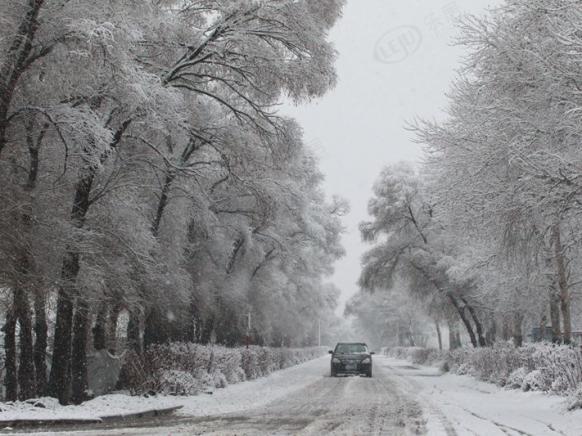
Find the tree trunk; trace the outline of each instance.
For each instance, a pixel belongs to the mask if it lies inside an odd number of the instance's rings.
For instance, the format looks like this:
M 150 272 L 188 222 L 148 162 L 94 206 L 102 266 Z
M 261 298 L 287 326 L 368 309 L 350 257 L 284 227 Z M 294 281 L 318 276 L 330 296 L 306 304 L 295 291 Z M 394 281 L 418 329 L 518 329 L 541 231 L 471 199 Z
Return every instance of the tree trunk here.
M 522 331 L 523 317 L 523 313 L 516 311 L 513 315 L 513 340 L 515 348 L 523 346 L 523 335 Z
M 26 12 L 20 23 L 16 34 L 9 47 L 8 52 L 3 63 L 0 67 L 0 155 L 7 144 L 7 139 L 6 135 L 9 123 L 8 115 L 17 84 L 30 62 L 30 57 L 33 47 L 33 42 L 38 26 L 38 16 L 45 0 L 28 0 Z
M 16 362 L 16 316 L 11 308 L 6 314 L 6 319 L 3 327 L 4 337 L 5 359 L 5 378 L 4 382 L 5 386 L 5 401 L 16 401 L 18 393 L 17 373 Z
M 398 331 L 397 329 L 398 345 L 399 347 L 403 347 L 406 346 L 404 338 L 403 330 L 402 329 L 401 322 L 399 322 L 397 326 Z
M 49 395 L 57 397 L 62 404 L 67 404 L 69 400 L 70 384 L 72 327 L 73 321 L 73 300 L 76 296 L 76 282 L 80 269 L 80 252 L 74 247 L 68 246 L 66 250 L 61 271 L 61 284 L 58 292 L 56 322 L 54 337 L 53 356 L 48 391 Z M 91 192 L 98 168 L 97 166 L 89 166 L 84 169 L 84 174 L 77 183 L 71 214 L 71 222 L 75 227 L 80 228 L 84 226 L 87 214 L 91 204 L 90 199 Z M 110 148 L 115 149 L 121 140 L 125 131 L 133 120 L 126 120 L 114 134 Z M 109 154 L 105 153 L 100 156 L 101 163 L 105 162 Z
M 191 295 L 190 301 L 190 305 L 188 315 L 189 318 L 187 323 L 188 327 L 185 338 L 187 342 L 194 343 L 198 341 L 199 337 L 199 330 L 201 326 L 200 319 L 198 311 L 198 306 L 195 297 Z
M 90 312 L 88 304 L 82 297 L 77 300 L 77 306 L 74 318 L 74 322 L 72 346 L 71 373 L 72 371 L 72 403 L 79 404 L 89 399 L 88 392 L 87 355 L 87 344 L 90 322 Z
M 168 338 L 168 324 L 166 318 L 162 314 L 162 309 L 156 304 L 151 307 L 147 307 L 146 310 L 147 315 L 145 319 L 144 332 L 144 350 L 153 344 L 159 344 L 167 342 Z M 175 172 L 169 170 L 166 175 L 159 199 L 158 204 L 151 229 L 153 237 L 158 238 L 162 219 L 165 211 L 170 199 L 171 188 L 176 176 Z
M 127 345 L 128 349 L 133 350 L 136 354 L 141 355 L 143 354 L 142 344 L 140 330 L 140 310 L 136 308 L 131 308 L 129 311 L 129 321 L 127 327 Z
M 456 345 L 455 330 L 452 322 L 449 322 L 448 328 L 449 336 L 449 350 L 454 350 L 458 347 Z
M 206 319 L 204 323 L 204 327 L 202 331 L 201 339 L 201 343 L 203 344 L 207 344 L 211 343 L 212 333 L 214 329 L 215 319 L 214 315 L 213 314 L 210 318 Z
M 502 325 L 502 339 L 505 341 L 509 341 L 511 338 L 511 330 L 509 318 L 507 314 L 503 314 Z
M 411 347 L 415 347 L 416 346 L 416 342 L 414 337 L 412 325 L 412 322 L 410 322 L 408 326 L 407 330 L 409 341 Z
M 46 316 L 46 297 L 44 291 L 36 291 L 34 298 L 35 320 L 35 332 L 36 340 L 34 348 L 34 355 L 37 391 L 37 396 L 43 396 L 45 392 L 47 379 L 46 352 L 48 340 L 48 328 Z
M 33 200 L 31 195 L 24 206 L 21 216 L 23 238 L 26 242 L 20 250 L 17 268 L 19 275 L 19 281 L 14 290 L 14 309 L 19 327 L 19 335 L 20 351 L 18 371 L 19 395 L 19 400 L 25 400 L 36 397 L 37 385 L 35 381 L 34 351 L 32 317 L 29 295 L 30 278 L 33 262 L 32 256 L 27 245 L 32 245 L 32 226 L 33 218 L 32 206 Z M 37 144 L 32 140 L 32 125 L 28 125 L 27 130 L 27 142 L 30 159 L 30 164 L 26 189 L 27 193 L 33 191 L 36 185 L 38 175 L 39 159 L 38 151 L 44 132 L 40 134 Z
M 483 334 L 483 328 L 481 323 L 474 308 L 463 298 L 461 298 L 462 302 L 464 303 L 468 310 L 474 322 L 477 334 L 480 347 L 486 347 L 487 343 Z
M 46 300 L 45 291 L 37 288 L 33 292 L 35 320 L 34 321 L 34 332 L 36 338 L 34 344 L 34 377 L 36 381 L 35 391 L 37 396 L 43 396 L 45 392 L 47 380 L 46 352 L 48 340 L 48 326 L 46 316 Z M 39 151 L 49 125 L 46 122 L 42 127 L 37 137 L 33 137 L 35 126 L 34 120 L 32 118 L 26 125 L 27 132 L 26 137 L 27 146 L 29 154 L 29 165 L 28 178 L 26 186 L 26 192 L 31 193 L 35 190 L 37 185 L 40 163 Z M 28 209 L 22 216 L 22 220 L 26 229 L 28 240 L 31 246 L 33 243 L 32 231 L 33 217 L 33 208 L 34 197 L 30 195 L 28 199 Z M 31 274 L 32 260 L 32 255 L 26 251 L 23 254 L 23 270 L 25 277 Z M 26 319 L 22 322 L 29 323 Z
M 550 316 L 552 331 L 552 343 L 560 343 L 562 338 L 561 331 L 560 323 L 560 319 L 559 296 L 555 289 L 550 289 Z
M 568 291 L 566 295 L 562 295 L 560 302 L 560 306 L 562 315 L 563 329 L 563 342 L 566 344 L 570 344 L 572 339 L 571 314 L 571 303 L 570 294 Z
M 449 350 L 453 350 L 457 349 L 461 347 L 460 334 L 457 321 L 453 320 L 448 320 L 449 340 Z
M 107 347 L 107 303 L 103 302 L 96 316 L 95 326 L 93 328 L 93 348 L 97 351 L 105 350 Z
M 539 328 L 540 334 L 540 341 L 544 341 L 546 337 L 547 318 L 546 314 L 547 308 L 544 308 L 542 314 L 540 318 Z M 536 342 L 535 335 L 534 337 L 534 342 Z
M 14 296 L 14 301 L 15 313 L 18 320 L 19 328 L 20 353 L 19 357 L 18 374 L 19 392 L 18 399 L 23 400 L 34 398 L 36 393 L 34 358 L 34 352 L 32 330 L 32 324 L 30 308 L 30 304 L 26 295 L 23 289 L 15 289 Z
M 114 305 L 109 314 L 109 320 L 107 324 L 107 329 L 106 333 L 107 339 L 106 339 L 108 351 L 114 356 L 117 352 L 117 329 L 119 316 L 122 309 L 120 305 Z
M 495 317 L 492 313 L 490 316 L 488 328 L 487 328 L 485 337 L 488 346 L 492 346 L 496 341 L 497 329 L 497 325 Z
M 563 342 L 567 344 L 571 343 L 571 331 L 572 333 L 571 318 L 570 303 L 571 299 L 566 267 L 561 239 L 561 234 L 560 225 L 556 224 L 553 229 L 553 238 L 554 256 L 558 281 L 560 304 L 560 308 L 562 313 L 563 331 Z
M 56 321 L 54 335 L 52 363 L 47 391 L 48 395 L 58 398 L 61 404 L 65 405 L 69 403 L 70 380 L 71 333 L 72 332 L 73 310 L 71 291 L 63 288 L 59 290 L 57 302 Z M 67 259 L 63 268 L 63 276 L 75 276 L 78 269 L 78 261 L 72 253 L 67 253 Z
M 443 351 L 442 335 L 440 327 L 438 320 L 435 319 L 435 325 L 437 336 L 439 348 L 439 351 Z
M 169 327 L 168 322 L 161 308 L 157 305 L 150 308 L 146 317 L 145 321 L 143 342 L 144 350 L 146 350 L 149 346 L 157 344 L 163 344 L 169 342 L 169 337 L 168 333 Z
M 152 233 L 154 237 L 158 238 L 161 223 L 165 210 L 169 202 L 170 197 L 169 196 L 174 179 L 175 181 L 176 173 L 169 171 L 166 176 L 159 199 L 157 208 L 156 213 L 152 225 Z
M 67 404 L 69 400 L 70 378 L 71 345 L 73 321 L 73 299 L 75 298 L 76 282 L 80 269 L 80 254 L 76 248 L 68 247 L 64 257 L 61 275 L 61 285 L 58 292 L 56 322 L 54 337 L 53 355 L 48 394 L 57 397 L 62 404 Z M 88 174 L 83 177 L 77 185 L 71 216 L 73 224 L 79 228 L 83 227 L 90 204 L 90 194 L 94 180 L 96 169 L 90 169 Z
M 466 316 L 464 308 L 461 307 L 456 299 L 451 292 L 447 294 L 447 295 L 453 305 L 457 311 L 469 335 L 471 343 L 474 348 L 478 348 L 478 342 L 469 319 Z

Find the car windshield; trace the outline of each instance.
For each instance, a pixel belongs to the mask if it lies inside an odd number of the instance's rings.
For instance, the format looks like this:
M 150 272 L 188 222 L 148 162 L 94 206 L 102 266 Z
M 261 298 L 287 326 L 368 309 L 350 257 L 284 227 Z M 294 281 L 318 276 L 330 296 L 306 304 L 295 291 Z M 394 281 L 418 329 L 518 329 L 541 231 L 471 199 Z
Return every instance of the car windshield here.
M 335 353 L 342 354 L 360 354 L 367 353 L 367 349 L 366 345 L 362 344 L 338 344 L 335 349 Z

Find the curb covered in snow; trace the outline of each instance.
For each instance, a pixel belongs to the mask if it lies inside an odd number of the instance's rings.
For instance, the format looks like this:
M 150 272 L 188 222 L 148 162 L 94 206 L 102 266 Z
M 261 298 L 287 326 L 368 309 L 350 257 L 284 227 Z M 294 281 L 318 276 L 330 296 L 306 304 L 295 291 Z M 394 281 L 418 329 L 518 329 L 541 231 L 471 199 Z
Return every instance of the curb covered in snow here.
M 170 414 L 183 408 L 184 406 L 180 405 L 161 409 L 151 409 L 139 412 L 101 416 L 100 418 L 102 422 L 110 422 L 121 421 L 129 419 L 142 418 L 159 416 L 166 415 Z
M 9 427 L 32 427 L 45 426 L 68 425 L 91 424 L 96 424 L 106 422 L 108 423 L 127 420 L 167 415 L 171 414 L 183 408 L 183 405 L 158 409 L 150 409 L 142 411 L 110 415 L 105 415 L 95 418 L 69 418 L 57 419 L 27 419 L 5 420 L 0 420 L 0 431 Z

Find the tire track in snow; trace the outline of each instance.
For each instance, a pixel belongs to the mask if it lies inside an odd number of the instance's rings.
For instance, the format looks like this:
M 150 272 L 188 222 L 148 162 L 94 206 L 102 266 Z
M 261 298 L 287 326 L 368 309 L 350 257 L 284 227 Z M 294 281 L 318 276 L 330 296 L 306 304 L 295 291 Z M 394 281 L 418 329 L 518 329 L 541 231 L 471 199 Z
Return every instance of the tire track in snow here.
M 198 422 L 198 434 L 233 435 L 288 434 L 308 436 L 325 434 L 340 435 L 351 435 L 355 434 L 405 436 L 426 434 L 420 406 L 394 383 L 393 377 L 379 367 L 374 378 L 349 377 L 331 378 L 327 375 L 301 391 L 271 403 L 260 411 L 253 411 L 243 422 L 242 417 L 231 417 L 228 421 L 224 418 L 212 421 Z
M 178 416 L 157 420 L 129 422 L 115 428 L 104 426 L 95 426 L 91 428 L 74 428 L 82 436 L 129 435 L 201 435 L 230 436 L 289 435 L 309 436 L 330 435 L 346 435 L 409 436 L 427 434 L 421 408 L 414 395 L 410 395 L 410 389 L 404 388 L 389 371 L 383 368 L 379 358 L 373 378 L 355 377 L 329 378 L 329 361 L 325 359 L 305 367 L 305 377 L 310 377 L 309 381 L 296 390 L 290 390 L 270 402 L 260 402 L 255 406 L 244 403 L 244 396 L 239 392 L 240 409 L 233 409 L 228 413 L 215 412 L 206 416 Z M 294 376 L 287 379 L 284 372 L 277 379 L 279 384 L 285 386 L 296 382 L 299 369 L 293 371 Z M 249 400 L 256 401 L 257 390 L 248 393 Z M 74 432 L 65 430 L 67 435 Z M 260 389 L 269 387 L 260 385 Z
M 400 385 L 403 390 L 409 395 L 418 398 L 423 396 L 420 393 L 422 386 L 411 378 L 400 372 L 394 367 L 384 362 L 383 363 L 382 367 L 388 370 Z M 423 404 L 428 412 L 432 413 L 438 420 L 447 436 L 459 436 L 452 422 L 448 419 L 444 413 L 433 404 L 425 398 L 423 398 Z M 417 367 L 407 366 L 404 368 L 417 369 Z
M 425 377 L 431 377 L 426 368 L 414 367 L 410 365 L 403 365 L 387 359 L 383 364 L 394 376 L 404 389 L 414 395 L 423 399 L 422 403 L 426 410 L 442 424 L 447 435 L 460 434 L 469 434 L 490 435 L 495 434 L 515 436 L 524 436 L 549 435 L 566 436 L 566 434 L 552 424 L 536 418 L 535 415 L 525 414 L 520 414 L 514 420 L 511 414 L 492 415 L 479 413 L 480 408 L 476 409 L 478 413 L 472 411 L 472 405 L 479 406 L 481 401 L 490 401 L 492 400 L 477 395 L 470 403 L 440 401 L 447 398 L 446 393 L 439 389 L 440 383 L 435 381 L 434 385 L 425 381 Z M 477 386 L 472 386 L 460 380 L 459 384 L 461 388 L 471 390 L 487 396 L 494 394 L 493 389 L 481 389 Z M 471 429 L 471 419 L 480 430 L 475 431 Z M 433 389 L 441 393 L 433 399 Z M 538 425 L 544 426 L 538 429 Z M 442 431 L 438 425 L 438 431 Z M 436 373 L 431 376 L 438 376 Z

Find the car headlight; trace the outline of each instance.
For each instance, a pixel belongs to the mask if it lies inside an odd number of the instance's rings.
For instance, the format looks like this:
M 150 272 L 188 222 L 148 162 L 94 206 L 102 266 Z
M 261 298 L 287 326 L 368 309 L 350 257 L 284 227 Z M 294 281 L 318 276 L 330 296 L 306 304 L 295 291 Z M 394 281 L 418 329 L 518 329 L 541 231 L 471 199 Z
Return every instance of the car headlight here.
M 341 360 L 337 358 L 334 357 L 332 360 L 333 363 L 341 363 Z
M 363 364 L 370 364 L 371 362 L 371 358 L 369 357 L 367 357 L 360 362 Z

